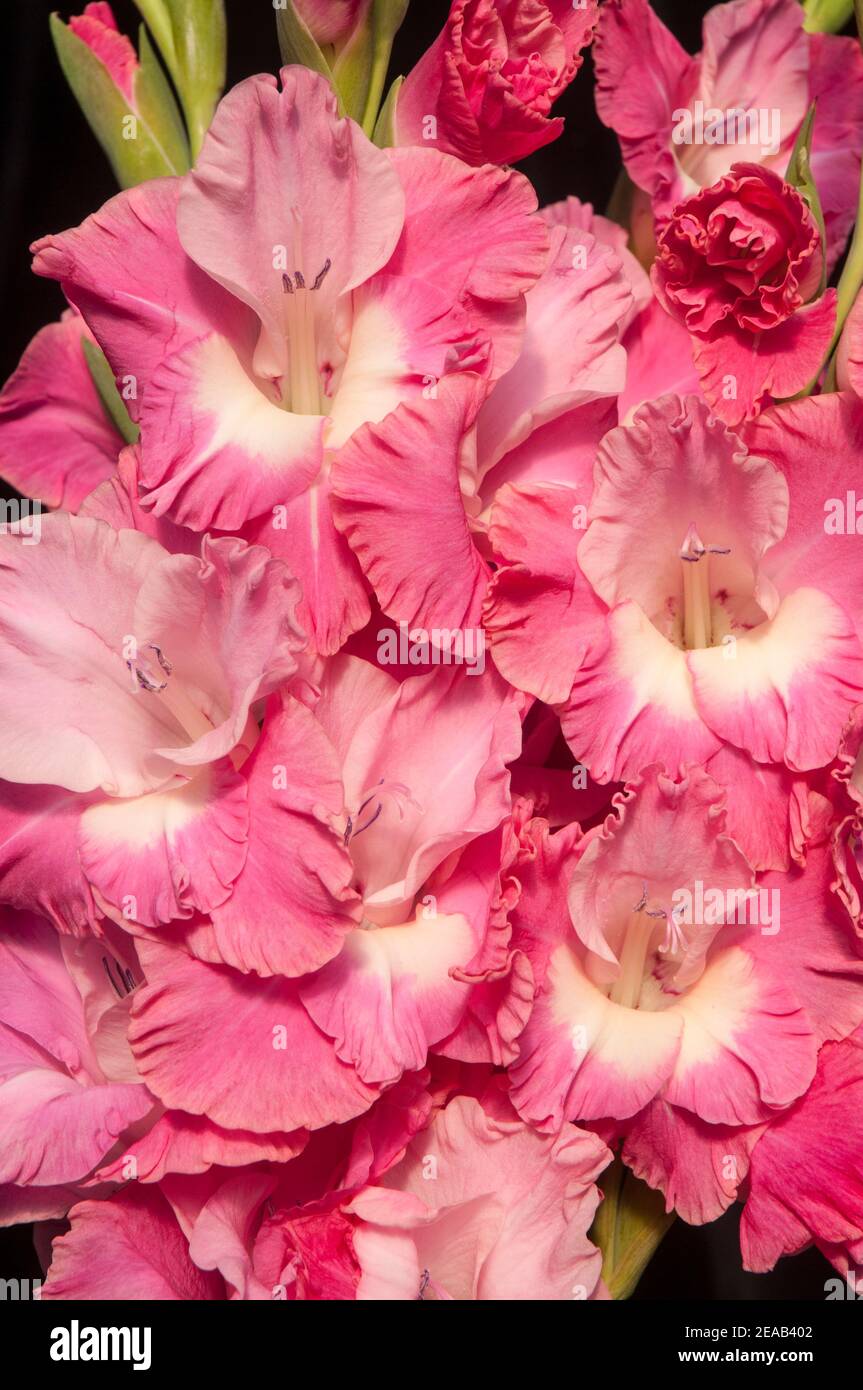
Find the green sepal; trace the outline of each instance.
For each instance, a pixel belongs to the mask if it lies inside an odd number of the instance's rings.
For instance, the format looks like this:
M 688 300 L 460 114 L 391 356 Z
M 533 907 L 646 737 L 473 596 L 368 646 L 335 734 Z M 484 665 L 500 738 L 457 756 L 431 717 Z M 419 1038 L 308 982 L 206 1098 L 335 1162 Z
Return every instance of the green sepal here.
M 821 241 L 822 266 L 819 286 L 813 298 L 819 298 L 823 295 L 827 281 L 827 243 L 823 213 L 816 185 L 812 174 L 810 158 L 816 108 L 814 100 L 810 105 L 797 136 L 785 176 L 785 181 L 791 185 L 800 193 L 810 210 L 818 228 Z
M 398 76 L 393 82 L 380 112 L 375 128 L 373 138 L 375 144 L 381 148 L 393 147 L 395 143 L 395 113 L 399 93 L 406 79 L 402 76 Z
M 589 1236 L 603 1253 L 602 1278 L 613 1300 L 624 1300 L 630 1297 L 646 1267 L 675 1218 L 675 1212 L 666 1213 L 663 1196 L 638 1180 L 617 1156 L 598 1181 L 604 1196 Z
M 131 419 L 118 390 L 112 370 L 101 348 L 91 340 L 84 336 L 82 343 L 85 358 L 94 384 L 106 414 L 127 445 L 136 443 L 139 436 L 139 427 Z

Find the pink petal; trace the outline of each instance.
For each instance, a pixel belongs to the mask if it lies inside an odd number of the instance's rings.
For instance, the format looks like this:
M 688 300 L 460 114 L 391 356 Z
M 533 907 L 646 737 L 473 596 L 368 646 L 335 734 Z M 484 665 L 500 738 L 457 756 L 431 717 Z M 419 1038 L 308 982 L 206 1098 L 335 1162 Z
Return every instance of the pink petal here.
M 863 143 L 863 56 L 855 39 L 813 33 L 809 35 L 809 100 L 817 102 L 818 119 L 813 132 L 811 166 L 826 225 L 828 274 L 842 252 L 855 218 L 854 188 L 859 186 L 860 154 Z
M 405 681 L 379 702 L 357 726 L 344 760 L 345 801 L 352 817 L 380 783 L 405 787 L 409 797 L 380 814 L 370 826 L 352 837 L 350 848 L 356 874 L 363 889 L 365 915 L 382 924 L 403 922 L 410 913 L 416 893 L 434 868 L 471 839 L 498 826 L 510 812 L 508 763 L 519 753 L 521 734 L 518 699 L 492 670 L 473 676 L 463 667 L 447 667 Z M 350 695 L 350 683 L 342 682 L 331 692 L 329 709 L 319 713 L 326 729 L 331 718 L 339 722 L 338 709 Z M 448 750 L 447 766 L 441 767 L 438 749 L 444 744 Z M 434 726 L 437 738 L 429 743 L 424 734 Z
M 767 1129 L 752 1153 L 748 1198 L 741 1219 L 741 1246 L 744 1268 L 760 1272 L 771 1268 L 781 1255 L 798 1253 L 815 1239 L 820 1243 L 841 1244 L 860 1240 L 863 1235 L 860 1213 L 861 1190 L 858 1157 L 860 1146 L 861 1047 L 859 1036 L 839 1044 L 827 1044 L 819 1056 L 818 1074 L 804 1099 Z
M 836 300 L 834 290 L 828 289 L 821 298 L 799 310 L 780 326 L 755 336 L 745 334 L 739 329 L 720 333 L 709 339 L 693 338 L 693 356 L 705 397 L 716 415 L 731 426 L 755 416 L 769 399 L 782 400 L 802 390 L 816 377 L 826 357 L 835 326 Z M 731 396 L 729 382 L 734 386 Z
M 401 406 L 380 425 L 364 425 L 340 451 L 332 472 L 335 522 L 350 543 L 384 611 L 397 621 L 432 629 L 477 628 L 488 571 L 471 538 L 460 483 L 464 454 L 474 447 L 471 432 L 486 389 L 482 379 L 467 373 L 442 380 L 433 398 Z
M 707 1124 L 696 1116 L 671 1106 L 664 1100 L 654 1100 L 628 1127 L 623 1149 L 624 1160 L 636 1175 L 655 1189 L 659 1189 L 666 1195 L 666 1211 L 674 1210 L 689 1224 L 700 1225 L 717 1219 L 735 1200 L 738 1190 L 748 1171 L 750 1151 L 758 1136 L 759 1130 Z
M 403 1162 L 385 1176 L 385 1185 L 361 1192 L 347 1208 L 363 1220 L 353 1240 L 363 1270 L 357 1299 L 417 1299 L 424 1270 L 428 1272 L 426 1296 L 462 1300 L 572 1299 L 590 1297 L 598 1286 L 600 1259 L 586 1235 L 599 1198 L 593 1182 L 608 1161 L 608 1149 L 594 1136 L 572 1128 L 557 1137 L 540 1136 L 516 1120 L 509 1108 L 490 1114 L 473 1098 L 456 1097 L 435 1119 L 430 1129 L 413 1141 Z
M 143 440 L 141 475 L 143 505 L 199 532 L 211 527 L 234 531 L 246 521 L 300 495 L 316 478 L 321 468 L 324 416 L 293 413 L 280 407 L 275 394 L 252 376 L 246 354 L 223 335 L 210 333 L 168 355 L 152 372 L 140 411 Z M 183 430 L 177 431 L 176 411 L 183 412 Z
M 594 647 L 577 673 L 570 694 L 561 709 L 561 726 L 569 746 L 597 782 L 616 781 L 637 775 L 650 762 L 661 761 L 672 771 L 705 761 L 720 749 L 721 739 L 705 719 L 695 699 L 685 651 L 665 639 L 634 602 L 623 602 L 608 615 L 605 639 Z
M 730 555 L 711 555 L 710 583 L 746 602 L 754 589 L 757 564 L 768 547 L 782 538 L 787 521 L 788 486 L 778 468 L 746 454 L 739 439 L 711 416 L 701 400 L 668 397 L 641 407 L 631 426 L 611 431 L 599 448 L 589 526 L 578 550 L 578 563 L 598 594 L 610 607 L 633 599 L 663 632 L 670 634 L 669 598 L 675 598 L 678 611 L 682 608 L 683 582 L 680 548 L 691 520 L 696 525 L 704 545 L 729 549 Z
M 227 762 L 210 766 L 184 786 L 125 801 L 100 801 L 88 807 L 81 815 L 78 843 L 82 869 L 103 898 L 139 923 L 153 927 L 200 912 L 209 912 L 224 903 L 245 861 L 249 817 L 245 782 Z
M 627 380 L 618 404 L 621 423 L 629 424 L 636 409 L 644 404 L 666 395 L 687 396 L 700 393 L 700 386 L 693 359 L 692 340 L 686 329 L 667 314 L 655 298 L 635 319 L 623 339 L 627 357 Z
M 714 734 L 748 751 L 757 762 L 782 763 L 800 772 L 823 766 L 833 760 L 852 707 L 863 698 L 863 649 L 849 615 L 819 588 L 801 588 L 782 600 L 774 618 L 735 640 L 734 658 L 726 661 L 724 650 L 715 647 L 691 651 L 686 655 L 698 710 Z
M 531 289 L 546 265 L 549 237 L 541 218 L 536 215 L 536 198 L 530 183 L 519 173 L 487 166 L 475 171 L 454 158 L 434 150 L 398 149 L 388 152 L 405 190 L 406 216 L 401 238 L 386 267 L 387 275 L 409 276 L 433 284 L 450 303 L 460 305 L 474 329 L 487 335 L 494 348 L 493 373 L 496 379 L 512 366 L 519 352 L 525 314 L 523 296 Z M 446 224 L 446 239 L 440 237 L 440 226 Z
M 553 225 L 549 261 L 541 278 L 528 294 L 524 341 L 519 359 L 497 385 L 481 412 L 478 424 L 478 452 L 483 472 L 495 464 L 509 451 L 521 444 L 534 429 L 573 409 L 621 393 L 626 377 L 626 358 L 619 342 L 622 321 L 631 309 L 631 294 L 618 257 L 588 232 Z
M 139 951 L 149 984 L 134 998 L 129 1036 L 141 1075 L 167 1107 L 206 1116 L 223 1128 L 263 1134 L 344 1122 L 368 1108 L 377 1094 L 336 1057 L 331 1044 L 310 1020 L 298 998 L 296 984 L 277 976 L 265 981 L 224 967 L 204 964 L 175 949 L 142 941 Z
M 613 0 L 602 8 L 593 51 L 597 77 L 596 104 L 600 119 L 618 134 L 626 168 L 636 185 L 654 195 L 661 195 L 664 207 L 679 186 L 679 177 L 671 146 L 672 113 L 694 93 L 698 68 L 697 61 L 688 55 L 645 0 Z
M 40 239 L 33 246 L 35 272 L 60 281 L 67 299 L 79 309 L 126 391 L 126 403 L 135 419 L 151 377 L 164 358 L 209 332 L 217 332 L 233 341 L 248 341 L 254 319 L 187 258 L 177 238 L 176 215 L 181 179 L 153 179 L 114 197 L 76 228 Z
M 333 827 L 344 810 L 343 791 L 335 752 L 312 714 L 289 696 L 281 709 L 268 714 L 262 738 L 243 770 L 249 785 L 249 838 L 247 860 L 228 900 L 212 911 L 214 934 L 221 959 L 238 969 L 268 975 L 299 976 L 318 969 L 341 951 L 344 938 L 359 917 L 359 901 L 350 886 L 353 873 L 350 860 Z
M 83 798 L 57 787 L 35 787 L 0 782 L 0 899 L 13 908 L 34 912 L 49 919 L 60 930 L 79 936 L 94 930 L 95 918 L 92 896 L 78 859 L 77 841 L 80 816 L 86 804 Z
M 244 1167 L 261 1161 L 287 1163 L 301 1152 L 308 1136 L 301 1129 L 292 1133 L 255 1134 L 247 1131 L 227 1131 L 202 1116 L 187 1115 L 180 1111 L 166 1111 L 144 1136 L 127 1145 L 123 1154 L 99 1170 L 99 1177 L 105 1181 L 126 1181 L 130 1170 L 130 1160 L 134 1160 L 136 1181 L 143 1183 L 158 1183 L 168 1174 L 199 1174 L 217 1166 L 221 1168 Z
M 351 635 L 365 626 L 370 614 L 368 591 L 358 562 L 346 540 L 334 525 L 329 479 L 321 477 L 303 494 L 244 527 L 243 534 L 250 542 L 267 547 L 274 556 L 285 561 L 299 582 L 302 596 L 297 609 L 298 622 L 310 636 L 310 646 L 325 657 L 335 655 Z
M 203 1274 L 191 1261 L 186 1241 L 162 1193 L 136 1187 L 104 1201 L 83 1201 L 70 1212 L 71 1231 L 54 1242 L 52 1263 L 42 1298 L 120 1301 L 204 1300 L 223 1297 L 219 1276 Z M 124 1272 L 118 1282 L 118 1268 Z
M 76 511 L 89 492 L 113 473 L 122 441 L 100 402 L 81 345 L 85 330 L 81 317 L 71 313 L 40 330 L 27 348 L 16 371 L 0 393 L 0 469 L 5 479 L 26 496 L 38 499 L 46 506 Z
M 88 46 L 108 71 L 112 79 L 131 106 L 135 109 L 134 94 L 136 77 L 139 65 L 135 50 L 129 38 L 118 30 L 110 5 L 103 1 L 86 5 L 83 14 L 70 17 L 68 28 Z
M 550 704 L 560 704 L 568 697 L 576 673 L 592 644 L 601 636 L 605 608 L 583 576 L 575 559 L 582 533 L 574 528 L 578 505 L 586 509 L 590 492 L 565 486 L 506 486 L 501 490 L 493 507 L 489 535 L 494 554 L 505 562 L 494 575 L 483 613 L 496 667 L 509 682 Z

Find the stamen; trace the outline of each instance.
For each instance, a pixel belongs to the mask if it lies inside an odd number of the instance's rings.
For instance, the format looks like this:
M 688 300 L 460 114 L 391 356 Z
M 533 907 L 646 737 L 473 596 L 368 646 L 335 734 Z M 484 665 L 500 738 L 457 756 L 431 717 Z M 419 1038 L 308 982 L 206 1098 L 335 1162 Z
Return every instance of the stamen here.
M 324 265 L 318 274 L 311 289 L 316 292 L 321 286 L 331 268 L 331 262 L 330 258 L 327 258 Z
M 294 293 L 294 287 L 290 276 L 285 271 L 282 275 L 282 279 L 283 291 L 288 294 L 293 295 Z
M 294 275 L 294 280 L 298 291 L 306 288 L 305 280 L 301 271 L 297 270 Z
M 353 833 L 353 837 L 357 836 L 374 824 L 380 816 L 383 810 L 383 803 L 379 802 L 376 809 L 369 819 L 362 825 L 357 828 Z
M 352 839 L 371 827 L 383 813 L 385 802 L 388 800 L 394 805 L 400 820 L 404 819 L 405 805 L 408 804 L 421 811 L 417 802 L 412 799 L 408 786 L 397 782 L 389 782 L 382 777 L 374 787 L 363 793 L 360 805 L 353 815 L 348 815 L 344 838 L 344 843 L 346 847 Z M 368 819 L 362 824 L 356 825 L 363 813 L 374 802 L 378 803 Z
M 133 675 L 138 688 L 156 697 L 171 715 L 175 721 L 193 742 L 211 732 L 214 726 L 192 701 L 182 686 L 169 681 L 174 668 L 157 644 L 147 643 L 141 648 L 141 652 L 150 651 L 154 653 L 164 679 L 160 678 L 152 664 L 140 655 L 136 661 L 126 660 L 126 667 Z

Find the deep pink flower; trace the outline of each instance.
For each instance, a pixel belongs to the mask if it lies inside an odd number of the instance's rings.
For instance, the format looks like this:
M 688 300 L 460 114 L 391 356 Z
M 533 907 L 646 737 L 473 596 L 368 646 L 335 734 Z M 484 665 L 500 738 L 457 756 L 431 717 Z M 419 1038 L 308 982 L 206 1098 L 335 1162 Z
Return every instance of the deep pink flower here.
M 735 164 L 726 176 L 680 203 L 658 237 L 658 255 L 651 272 L 655 291 L 668 312 L 692 334 L 695 362 L 706 398 L 717 416 L 732 424 L 757 412 L 767 397 L 788 398 L 815 377 L 827 353 L 835 321 L 835 291 L 829 290 L 817 300 L 824 253 L 815 221 L 801 195 L 772 171 L 750 164 Z
M 581 67 L 581 51 L 589 44 L 598 15 L 597 0 L 477 0 L 453 0 L 449 18 L 439 37 L 409 75 L 399 95 L 395 123 L 396 145 L 428 143 L 473 164 L 515 162 L 557 138 L 563 129 L 563 118 L 549 118 L 550 108 Z

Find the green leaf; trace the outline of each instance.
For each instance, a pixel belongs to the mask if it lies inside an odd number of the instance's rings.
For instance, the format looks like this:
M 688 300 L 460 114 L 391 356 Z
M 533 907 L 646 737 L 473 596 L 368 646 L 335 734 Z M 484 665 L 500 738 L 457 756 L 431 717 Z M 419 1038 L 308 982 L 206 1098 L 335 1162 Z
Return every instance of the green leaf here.
M 157 82 L 151 69 L 155 60 L 150 54 L 146 78 L 140 69 L 135 78 L 136 99 L 140 97 L 142 80 L 145 90 L 137 111 L 131 107 L 100 58 L 54 14 L 50 18 L 51 34 L 62 70 L 93 132 L 108 158 L 120 185 L 125 188 L 151 178 L 184 173 L 189 167 L 188 150 L 184 139 L 178 137 L 174 99 L 164 106 L 159 103 Z
M 82 342 L 85 357 L 93 381 L 105 411 L 127 445 L 136 443 L 139 435 L 139 428 L 130 418 L 117 388 L 115 379 L 105 355 L 97 344 L 85 337 Z
M 816 110 L 816 104 L 814 100 L 810 105 L 795 142 L 785 176 L 785 181 L 796 188 L 807 204 L 819 230 L 822 250 L 822 268 L 819 286 L 813 298 L 820 298 L 824 292 L 827 280 L 826 251 L 827 247 L 825 225 L 819 196 L 811 170 L 810 156 Z
M 399 93 L 406 79 L 402 76 L 398 76 L 392 83 L 389 92 L 381 110 L 374 132 L 374 143 L 381 148 L 392 147 L 395 143 L 395 130 L 394 126 L 396 106 Z
M 643 1272 L 675 1218 L 674 1212 L 666 1213 L 662 1196 L 634 1176 L 618 1157 L 603 1174 L 600 1183 L 604 1196 L 591 1229 L 590 1237 L 603 1253 L 602 1277 L 613 1299 L 624 1300 L 631 1296 Z
M 136 0 L 137 6 L 154 37 L 182 102 L 193 159 L 197 155 L 225 85 L 227 37 L 224 0 Z

